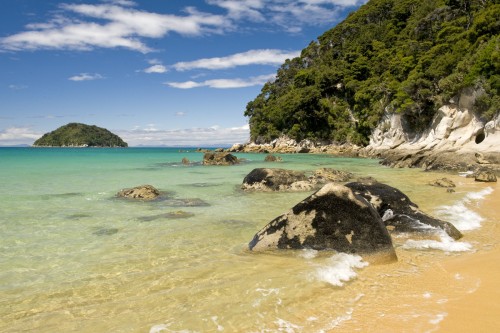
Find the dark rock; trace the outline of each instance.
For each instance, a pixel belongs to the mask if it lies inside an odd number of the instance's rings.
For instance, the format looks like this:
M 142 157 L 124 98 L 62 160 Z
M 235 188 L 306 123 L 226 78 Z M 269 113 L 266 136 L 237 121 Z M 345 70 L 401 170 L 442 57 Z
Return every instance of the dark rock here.
M 271 154 L 267 155 L 266 156 L 264 160 L 266 162 L 281 162 L 283 161 L 281 157 L 273 155 L 269 155 Z
M 189 165 L 190 163 L 189 159 L 185 157 L 184 157 L 181 162 L 182 162 L 183 165 Z
M 203 161 L 203 165 L 231 165 L 238 164 L 239 160 L 233 155 L 229 153 L 223 152 L 208 152 L 204 153 Z
M 307 179 L 304 172 L 296 171 L 292 170 L 264 168 L 256 168 L 249 173 L 244 179 L 241 188 L 247 190 L 276 191 L 311 190 L 313 186 Z
M 447 193 L 454 193 L 455 191 L 455 190 L 451 188 L 447 188 L 446 192 L 447 190 Z
M 275 249 L 298 249 L 309 248 L 319 250 L 325 250 L 329 249 L 349 253 L 367 254 L 380 252 L 386 254 L 389 259 L 393 260 L 397 259 L 390 236 L 383 222 L 378 213 L 368 201 L 345 186 L 329 183 L 313 194 L 295 206 L 287 213 L 276 218 L 255 235 L 253 239 L 249 244 L 249 249 L 256 251 Z
M 448 235 L 455 239 L 461 238 L 462 234 L 451 223 L 434 218 L 419 210 L 418 206 L 414 203 L 403 193 L 399 190 L 388 185 L 376 182 L 371 184 L 365 183 L 354 182 L 346 184 L 346 186 L 369 201 L 378 212 L 384 223 L 396 232 L 423 232 L 430 229 L 430 227 L 443 229 Z
M 155 199 L 160 195 L 160 191 L 155 188 L 151 185 L 143 185 L 128 189 L 124 189 L 117 193 L 117 196 L 120 197 L 135 199 L 146 200 L 151 200 Z
M 316 170 L 311 178 L 312 182 L 321 183 L 323 184 L 329 182 L 345 182 L 349 180 L 353 177 L 352 173 L 344 171 L 336 170 L 332 168 L 323 168 Z
M 496 174 L 488 170 L 483 170 L 478 172 L 475 175 L 475 181 L 484 182 L 497 182 L 497 179 Z
M 429 185 L 437 187 L 451 188 L 456 187 L 455 183 L 451 180 L 447 178 L 440 178 L 442 179 L 437 179 L 429 183 Z

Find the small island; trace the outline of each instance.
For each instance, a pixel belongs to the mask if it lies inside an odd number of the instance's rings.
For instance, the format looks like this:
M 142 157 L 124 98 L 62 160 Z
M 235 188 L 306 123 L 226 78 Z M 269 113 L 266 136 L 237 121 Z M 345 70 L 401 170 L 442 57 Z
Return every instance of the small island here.
M 36 147 L 128 147 L 127 143 L 123 141 L 120 137 L 112 133 L 108 130 L 94 125 L 88 125 L 80 123 L 70 123 L 50 132 L 45 134 L 40 138 L 34 142 L 33 146 Z

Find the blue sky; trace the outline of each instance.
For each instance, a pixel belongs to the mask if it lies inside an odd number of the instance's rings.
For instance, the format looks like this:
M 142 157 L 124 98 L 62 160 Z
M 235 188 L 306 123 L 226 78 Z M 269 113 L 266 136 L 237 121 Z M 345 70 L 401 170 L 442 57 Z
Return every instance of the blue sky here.
M 265 82 L 272 79 L 280 65 L 285 59 L 297 56 L 303 48 L 360 6 L 366 0 L 148 0 L 144 1 L 120 0 L 1 0 L 0 6 L 0 146 L 30 144 L 44 133 L 70 122 L 81 122 L 106 128 L 119 135 L 132 146 L 144 145 L 201 146 L 209 144 L 220 145 L 247 141 L 249 136 L 248 121 L 243 114 L 247 103 L 257 95 Z

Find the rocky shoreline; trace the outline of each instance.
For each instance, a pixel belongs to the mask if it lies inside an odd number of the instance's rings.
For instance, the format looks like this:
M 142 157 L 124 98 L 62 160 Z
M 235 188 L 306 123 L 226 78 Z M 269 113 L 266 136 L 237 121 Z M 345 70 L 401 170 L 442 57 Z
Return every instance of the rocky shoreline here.
M 403 116 L 399 114 L 387 112 L 378 125 L 372 132 L 369 145 L 365 147 L 349 144 L 341 144 L 333 142 L 314 142 L 310 140 L 305 140 L 298 142 L 286 136 L 282 136 L 268 143 L 252 142 L 244 144 L 235 144 L 226 151 L 230 152 L 261 153 L 298 153 L 329 154 L 337 156 L 352 157 L 375 158 L 380 159 L 381 164 L 396 168 L 408 167 L 413 168 L 421 168 L 425 170 L 440 170 L 464 172 L 469 171 L 476 172 L 487 170 L 500 176 L 500 114 L 496 115 L 491 121 L 486 122 L 470 110 L 472 109 L 470 96 L 464 94 L 453 103 L 444 106 L 439 109 L 430 125 L 425 131 L 417 133 L 411 131 Z

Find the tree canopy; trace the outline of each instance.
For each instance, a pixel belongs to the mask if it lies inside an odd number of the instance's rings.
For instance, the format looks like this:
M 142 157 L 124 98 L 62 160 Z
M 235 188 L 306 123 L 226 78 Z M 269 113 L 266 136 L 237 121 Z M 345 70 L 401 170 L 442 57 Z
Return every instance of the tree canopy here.
M 307 139 L 366 144 L 369 136 L 385 110 L 401 113 L 414 131 L 423 130 L 430 122 L 437 109 L 466 88 L 472 88 L 480 93 L 473 111 L 488 121 L 500 110 L 500 0 L 371 0 L 350 15 L 342 22 L 309 44 L 297 58 L 286 60 L 277 72 L 276 79 L 265 84 L 258 96 L 247 104 L 245 115 L 249 117 L 251 140 L 259 142 L 268 142 L 282 135 L 286 135 L 297 140 Z
M 103 128 L 98 127 L 94 125 L 89 125 L 78 123 L 70 123 L 51 132 L 45 134 L 39 139 L 34 142 L 34 146 L 46 146 L 57 147 L 68 146 L 79 147 L 83 146 L 94 147 L 128 147 L 127 143 L 123 141 L 120 137 Z

